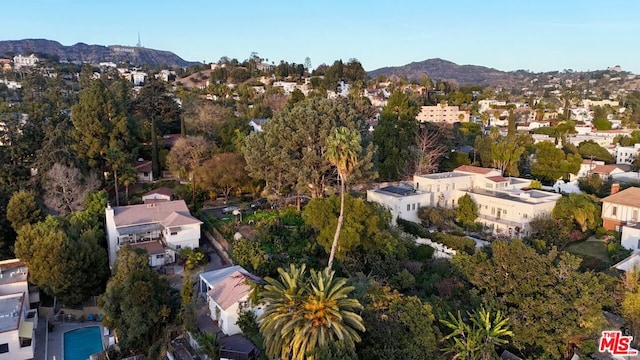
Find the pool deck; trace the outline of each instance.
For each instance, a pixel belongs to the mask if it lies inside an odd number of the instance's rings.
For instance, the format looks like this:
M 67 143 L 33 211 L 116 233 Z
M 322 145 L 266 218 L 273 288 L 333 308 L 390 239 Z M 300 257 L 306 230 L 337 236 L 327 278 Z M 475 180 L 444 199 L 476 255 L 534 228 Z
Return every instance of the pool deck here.
M 65 332 L 81 328 L 95 326 L 101 326 L 101 335 L 102 333 L 102 327 L 101 323 L 88 321 L 82 322 L 66 322 L 68 323 L 57 322 L 52 332 L 46 333 L 46 327 L 47 327 L 45 318 L 40 318 L 38 322 L 38 327 L 36 330 L 36 340 L 35 359 L 52 360 L 63 360 L 63 352 L 64 334 Z M 104 343 L 104 335 L 103 338 L 103 345 Z

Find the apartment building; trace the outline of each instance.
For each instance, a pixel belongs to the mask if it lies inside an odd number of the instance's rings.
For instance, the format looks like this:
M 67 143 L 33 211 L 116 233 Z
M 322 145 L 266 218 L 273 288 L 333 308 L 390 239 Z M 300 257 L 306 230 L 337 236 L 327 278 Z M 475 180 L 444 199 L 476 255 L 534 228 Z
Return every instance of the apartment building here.
M 422 106 L 420 111 L 416 118 L 417 121 L 422 122 L 444 123 L 451 124 L 458 122 L 469 122 L 469 113 L 465 111 L 460 111 L 458 106 L 450 106 L 443 104 L 432 106 Z

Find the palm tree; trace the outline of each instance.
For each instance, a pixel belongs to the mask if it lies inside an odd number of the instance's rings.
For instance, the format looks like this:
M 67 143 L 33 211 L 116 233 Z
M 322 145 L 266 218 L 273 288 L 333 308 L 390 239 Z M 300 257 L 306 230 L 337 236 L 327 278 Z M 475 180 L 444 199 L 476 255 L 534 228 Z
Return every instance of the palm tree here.
M 266 284 L 260 298 L 260 302 L 267 304 L 265 310 L 261 316 L 260 331 L 264 337 L 264 344 L 266 353 L 271 357 L 279 357 L 283 359 L 288 359 L 289 349 L 289 345 L 294 335 L 294 330 L 287 324 L 299 316 L 297 306 L 302 300 L 304 293 L 304 287 L 303 280 L 306 267 L 304 264 L 299 268 L 291 264 L 288 272 L 281 268 L 278 269 L 280 280 L 269 278 L 265 278 Z
M 124 153 L 117 147 L 111 147 L 106 151 L 105 157 L 107 164 L 113 172 L 114 176 L 114 183 L 116 202 L 116 206 L 119 206 L 119 199 L 118 182 L 119 184 L 118 170 L 123 164 L 126 160 Z
M 349 176 L 358 164 L 358 156 L 361 150 L 360 139 L 360 135 L 356 130 L 352 130 L 345 127 L 341 127 L 336 129 L 334 133 L 327 138 L 327 151 L 325 155 L 329 162 L 336 167 L 339 175 L 341 188 L 341 198 L 340 211 L 333 242 L 331 247 L 328 268 L 331 269 L 337 248 L 339 238 L 344 217 L 345 188 Z
M 217 333 L 201 333 L 197 338 L 198 343 L 200 346 L 200 351 L 210 359 L 214 360 L 221 359 L 219 354 L 220 348 L 217 337 Z
M 129 193 L 129 187 L 137 182 L 138 178 L 137 179 L 137 174 L 134 167 L 130 164 L 125 164 L 121 171 L 120 175 L 120 179 L 122 183 L 125 187 L 125 199 L 128 205 Z
M 466 323 L 458 311 L 457 318 L 449 312 L 449 320 L 440 320 L 440 322 L 453 331 L 441 340 L 443 341 L 452 340 L 444 349 L 456 359 L 473 360 L 488 360 L 496 358 L 496 353 L 495 349 L 497 345 L 504 345 L 508 343 L 507 337 L 513 336 L 513 332 L 509 330 L 508 318 L 503 316 L 503 314 L 498 310 L 493 318 L 490 311 L 483 308 L 476 310 L 472 313 L 467 313 L 470 319 L 470 323 Z
M 347 279 L 334 277 L 335 272 L 327 268 L 322 271 L 311 270 L 311 277 L 305 277 L 306 266 L 304 264 L 299 268 L 291 264 L 288 273 L 283 268 L 278 269 L 280 280 L 266 278 L 265 290 L 262 294 L 261 301 L 268 304 L 261 318 L 260 330 L 263 335 L 266 352 L 270 356 L 296 360 L 313 359 L 315 351 L 338 341 L 348 349 L 355 349 L 355 343 L 361 340 L 357 331 L 364 331 L 363 319 L 355 312 L 363 308 L 356 299 L 352 299 L 347 296 L 355 287 L 346 285 Z

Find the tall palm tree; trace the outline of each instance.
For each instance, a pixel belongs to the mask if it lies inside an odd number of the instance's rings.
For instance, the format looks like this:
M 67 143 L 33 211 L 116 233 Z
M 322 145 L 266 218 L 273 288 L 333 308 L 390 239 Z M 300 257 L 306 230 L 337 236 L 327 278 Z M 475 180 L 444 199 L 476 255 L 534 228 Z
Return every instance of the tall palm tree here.
M 331 269 L 337 248 L 339 238 L 344 217 L 345 190 L 349 175 L 353 172 L 358 163 L 358 156 L 361 150 L 360 139 L 360 135 L 356 130 L 352 130 L 345 127 L 341 127 L 336 129 L 334 133 L 327 138 L 327 151 L 325 155 L 329 162 L 336 167 L 340 179 L 341 191 L 341 198 L 340 211 L 333 242 L 331 247 L 328 268 Z
M 311 277 L 305 277 L 306 266 L 304 264 L 299 268 L 291 264 L 288 272 L 279 268 L 280 280 L 269 278 L 265 279 L 267 284 L 260 300 L 267 303 L 265 311 L 261 316 L 260 330 L 264 337 L 265 350 L 270 357 L 280 357 L 284 359 L 303 360 L 313 360 L 315 351 L 332 343 L 340 342 L 348 349 L 355 349 L 355 343 L 361 340 L 357 331 L 364 331 L 363 319 L 355 312 L 363 308 L 356 299 L 352 299 L 347 296 L 355 287 L 346 285 L 347 279 L 334 277 L 335 272 L 327 268 L 322 271 L 311 270 Z

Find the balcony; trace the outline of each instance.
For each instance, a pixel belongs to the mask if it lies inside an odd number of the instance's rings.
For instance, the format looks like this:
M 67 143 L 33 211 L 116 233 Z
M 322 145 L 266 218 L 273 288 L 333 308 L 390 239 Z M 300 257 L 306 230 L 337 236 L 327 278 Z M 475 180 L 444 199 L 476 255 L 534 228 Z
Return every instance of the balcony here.
M 478 215 L 478 218 L 487 221 L 503 225 L 507 227 L 523 229 L 524 228 L 524 224 L 520 222 L 516 222 L 508 220 L 503 219 L 499 217 L 492 216 L 486 215 Z

